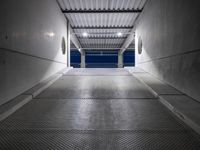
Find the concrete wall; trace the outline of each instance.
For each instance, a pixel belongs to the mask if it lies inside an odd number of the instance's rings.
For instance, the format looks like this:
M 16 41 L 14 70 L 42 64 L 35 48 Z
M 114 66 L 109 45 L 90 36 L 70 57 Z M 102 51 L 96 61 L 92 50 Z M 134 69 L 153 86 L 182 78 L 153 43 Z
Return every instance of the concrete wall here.
M 139 18 L 138 22 L 136 26 L 136 49 L 137 51 L 138 38 L 141 37 L 143 46 L 143 51 L 140 55 L 136 51 L 136 66 L 142 68 L 146 71 L 163 80 L 195 99 L 200 101 L 200 15 L 199 11 L 200 5 L 200 1 L 198 0 L 188 1 L 190 0 L 149 0 L 146 5 L 143 12 Z
M 0 105 L 6 102 L 45 79 L 66 67 L 67 58 L 66 54 L 63 56 L 61 48 L 62 36 L 66 39 L 67 31 L 67 27 L 66 20 L 61 11 L 55 0 L 7 0 L 1 2 L 0 9 Z

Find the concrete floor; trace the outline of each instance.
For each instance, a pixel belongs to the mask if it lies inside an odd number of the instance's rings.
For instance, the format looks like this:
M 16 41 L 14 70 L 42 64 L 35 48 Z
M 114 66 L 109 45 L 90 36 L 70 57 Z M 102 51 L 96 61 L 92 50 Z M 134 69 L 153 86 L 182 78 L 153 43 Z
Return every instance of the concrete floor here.
M 101 150 L 134 150 L 152 150 L 170 150 L 174 149 L 179 150 L 198 150 L 200 147 L 200 141 L 198 136 L 181 122 L 166 109 L 149 90 L 146 85 L 130 74 L 124 69 L 73 69 L 67 73 L 46 90 L 39 95 L 34 99 L 5 120 L 0 123 L 0 149 L 50 149 Z

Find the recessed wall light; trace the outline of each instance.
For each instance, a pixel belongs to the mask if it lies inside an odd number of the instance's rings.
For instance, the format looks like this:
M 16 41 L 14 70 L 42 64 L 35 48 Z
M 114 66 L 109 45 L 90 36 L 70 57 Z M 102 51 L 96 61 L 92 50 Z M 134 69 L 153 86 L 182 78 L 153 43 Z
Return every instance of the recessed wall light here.
M 122 36 L 122 34 L 123 33 L 119 32 L 118 31 L 117 36 Z
M 55 35 L 55 33 L 53 32 L 46 32 L 45 34 L 49 37 L 54 37 Z
M 84 32 L 82 35 L 85 37 L 89 36 L 88 35 L 88 33 Z

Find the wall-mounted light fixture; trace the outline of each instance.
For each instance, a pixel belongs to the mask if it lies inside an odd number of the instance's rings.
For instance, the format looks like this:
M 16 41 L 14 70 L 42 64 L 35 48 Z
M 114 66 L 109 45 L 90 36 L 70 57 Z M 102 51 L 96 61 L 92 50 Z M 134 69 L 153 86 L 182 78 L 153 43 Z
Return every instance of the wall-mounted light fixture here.
M 53 32 L 46 32 L 48 33 L 44 33 L 49 37 L 54 37 L 55 35 L 55 33 Z
M 89 36 L 88 35 L 87 31 L 86 33 L 85 31 L 82 35 L 85 37 Z
M 117 36 L 121 37 L 119 36 L 122 36 L 122 34 L 123 33 L 119 32 L 118 31 Z

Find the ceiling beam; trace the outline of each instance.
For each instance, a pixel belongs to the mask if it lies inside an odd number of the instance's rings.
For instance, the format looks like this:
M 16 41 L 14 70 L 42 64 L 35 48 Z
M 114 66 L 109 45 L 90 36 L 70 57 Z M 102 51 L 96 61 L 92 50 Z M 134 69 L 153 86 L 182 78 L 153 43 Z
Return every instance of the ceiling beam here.
M 78 13 L 141 13 L 142 11 L 142 9 L 127 9 L 119 10 L 121 9 L 115 10 L 107 9 L 109 10 L 62 10 L 62 12 L 66 14 L 69 13 L 67 14 Z
M 126 39 L 126 37 L 79 37 L 79 39 Z
M 132 26 L 106 26 L 108 27 L 104 26 L 101 27 L 101 26 L 96 27 L 92 26 L 87 26 L 85 27 L 72 27 L 72 29 L 131 29 L 134 27 Z
M 88 47 L 89 48 L 85 47 L 87 48 L 81 48 L 84 50 L 119 50 L 120 48 L 119 47 L 113 48 L 106 48 L 104 47 L 100 48 L 102 47 L 98 48 L 94 48 Z M 133 50 L 135 48 L 127 48 L 127 50 Z M 76 48 L 71 48 L 72 50 L 76 50 Z
M 135 38 L 135 29 L 134 27 L 131 31 L 132 35 L 131 33 L 124 42 L 121 48 L 120 49 L 120 53 L 122 54 L 129 46 L 133 41 Z
M 140 15 L 138 15 L 134 22 L 133 27 L 131 30 L 130 34 L 131 33 L 130 35 L 129 33 L 129 35 L 122 45 L 122 47 L 120 49 L 120 53 L 123 54 L 124 50 L 125 52 L 134 40 L 135 38 L 135 30 L 136 22 L 137 22 Z M 147 1 L 146 2 L 147 4 Z
M 70 39 L 75 46 L 80 52 L 82 48 L 82 47 L 76 35 L 72 34 L 70 35 Z M 70 32 L 73 33 L 74 32 L 72 28 L 70 26 Z

